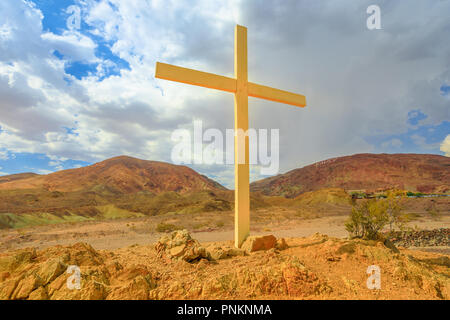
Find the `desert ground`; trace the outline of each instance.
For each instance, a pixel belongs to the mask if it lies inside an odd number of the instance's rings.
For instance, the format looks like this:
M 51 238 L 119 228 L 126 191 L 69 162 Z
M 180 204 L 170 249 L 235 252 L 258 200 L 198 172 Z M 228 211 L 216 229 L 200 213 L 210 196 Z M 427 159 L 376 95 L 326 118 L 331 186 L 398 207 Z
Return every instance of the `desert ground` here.
M 162 243 L 142 245 L 137 244 L 113 250 L 98 250 L 86 243 L 80 242 L 67 246 L 53 246 L 40 250 L 29 248 L 8 251 L 0 254 L 0 299 L 215 299 L 414 299 L 449 299 L 450 287 L 449 270 L 450 260 L 448 255 L 415 250 L 399 249 L 378 241 L 346 240 L 316 233 L 308 237 L 286 238 L 284 247 L 278 247 L 279 239 L 275 248 L 247 253 L 242 250 L 232 249 L 232 241 L 218 241 L 207 243 L 199 243 L 191 239 L 180 246 L 184 248 L 192 244 L 197 251 L 184 249 L 180 258 L 178 246 L 165 251 L 160 249 Z M 380 286 L 375 291 L 367 288 L 367 268 L 372 265 L 380 267 Z M 71 289 L 66 285 L 71 275 L 66 272 L 67 268 L 73 265 L 80 267 L 80 290 Z M 172 233 L 172 241 L 176 240 L 180 231 Z
M 163 234 L 176 229 L 187 229 L 199 242 L 232 241 L 234 234 L 234 211 L 215 212 L 188 214 L 177 214 L 137 218 L 97 221 L 75 222 L 16 229 L 6 229 L 0 230 L 0 251 L 11 250 L 29 247 L 41 249 L 57 245 L 69 245 L 79 242 L 87 242 L 96 249 L 111 250 L 137 244 L 142 245 L 148 245 L 156 243 Z M 272 234 L 281 238 L 307 237 L 317 233 L 339 238 L 344 238 L 349 235 L 345 229 L 345 223 L 348 218 L 347 210 L 339 211 L 334 215 L 321 216 L 317 215 L 298 216 L 295 211 L 291 211 L 284 208 L 278 208 L 276 213 L 273 209 L 256 210 L 252 215 L 251 228 L 251 233 L 255 235 Z M 414 229 L 429 230 L 440 228 L 450 228 L 450 212 L 444 212 L 438 217 L 431 217 L 424 214 L 410 221 L 406 226 Z M 450 248 L 435 248 L 428 248 L 428 250 L 440 250 L 450 254 Z M 158 233 L 158 227 L 162 227 L 164 231 Z
M 391 242 L 379 241 L 349 240 L 345 225 L 349 212 L 349 205 L 323 208 L 301 211 L 297 208 L 279 207 L 260 208 L 251 212 L 251 236 L 275 236 L 277 240 L 273 247 L 253 252 L 233 247 L 234 211 L 218 211 L 198 213 L 178 213 L 122 219 L 61 223 L 21 228 L 0 230 L 0 299 L 392 299 L 425 299 L 448 300 L 450 296 L 450 249 L 449 242 L 450 218 L 448 199 L 435 199 L 439 215 L 430 215 L 423 199 L 410 200 L 406 212 L 410 218 L 407 227 L 411 230 L 442 230 L 440 238 L 444 243 L 409 247 L 393 246 Z M 367 268 L 372 265 L 380 266 L 381 273 L 381 289 L 371 290 L 367 287 Z M 66 284 L 70 276 L 66 271 L 73 264 L 81 269 L 81 290 L 69 290 Z M 160 244 L 183 232 L 189 232 L 189 239 L 178 242 L 176 248 Z

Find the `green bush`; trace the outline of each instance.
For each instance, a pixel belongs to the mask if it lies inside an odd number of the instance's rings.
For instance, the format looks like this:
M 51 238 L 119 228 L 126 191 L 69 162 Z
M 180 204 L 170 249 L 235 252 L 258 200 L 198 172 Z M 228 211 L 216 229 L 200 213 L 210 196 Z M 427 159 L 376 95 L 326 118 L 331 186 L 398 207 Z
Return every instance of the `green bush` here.
M 170 224 L 162 222 L 157 225 L 156 230 L 158 232 L 171 232 L 177 230 L 182 230 L 183 228 L 183 227 L 172 224 Z
M 377 239 L 379 233 L 389 222 L 389 215 L 387 211 L 387 207 L 384 202 L 372 199 L 353 206 L 351 215 L 349 221 L 344 225 L 352 238 L 361 238 L 371 240 Z
M 407 216 L 403 213 L 402 196 L 397 196 L 395 192 L 388 191 L 385 198 L 373 199 L 367 200 L 359 204 L 354 203 L 351 215 L 345 226 L 351 237 L 356 237 L 371 240 L 375 240 L 379 237 L 379 233 L 385 226 L 389 225 L 390 232 L 392 232 L 394 226 L 402 230 L 404 229 L 404 223 L 408 221 Z
M 416 193 L 409 191 L 405 194 L 409 197 L 421 197 L 425 195 L 424 193 L 418 192 Z
M 393 230 L 393 226 L 395 226 L 402 230 L 404 227 L 404 223 L 408 221 L 409 219 L 408 215 L 403 213 L 403 206 L 402 202 L 404 198 L 404 195 L 399 195 L 394 191 L 388 191 L 385 199 L 383 202 L 385 206 L 387 213 L 389 217 L 389 229 L 391 233 Z
M 366 199 L 367 198 L 367 194 L 364 192 L 360 192 L 354 191 L 356 192 L 351 192 L 350 194 L 352 198 L 362 199 Z
M 226 224 L 222 221 L 218 221 L 217 223 L 216 221 L 216 227 L 220 227 L 219 228 L 224 226 Z

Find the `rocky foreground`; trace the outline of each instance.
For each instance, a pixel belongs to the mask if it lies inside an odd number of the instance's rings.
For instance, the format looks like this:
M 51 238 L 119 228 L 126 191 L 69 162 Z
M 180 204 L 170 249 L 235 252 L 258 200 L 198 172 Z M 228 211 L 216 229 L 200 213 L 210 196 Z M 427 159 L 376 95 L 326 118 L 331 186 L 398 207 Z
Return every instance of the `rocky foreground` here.
M 242 249 L 234 249 L 231 242 L 201 244 L 184 231 L 178 231 L 164 237 L 154 246 L 132 246 L 112 251 L 104 250 L 98 251 L 85 243 L 78 243 L 71 246 L 57 246 L 38 251 L 32 248 L 0 253 L 0 299 L 267 299 L 450 299 L 450 258 L 446 255 L 398 249 L 388 242 L 338 239 L 319 234 L 306 238 L 276 239 L 272 236 L 254 237 L 247 240 Z M 372 265 L 378 265 L 381 271 L 381 289 L 371 291 L 367 286 L 367 268 Z M 67 272 L 70 266 L 78 266 L 80 270 L 80 289 L 68 285 L 75 274 Z

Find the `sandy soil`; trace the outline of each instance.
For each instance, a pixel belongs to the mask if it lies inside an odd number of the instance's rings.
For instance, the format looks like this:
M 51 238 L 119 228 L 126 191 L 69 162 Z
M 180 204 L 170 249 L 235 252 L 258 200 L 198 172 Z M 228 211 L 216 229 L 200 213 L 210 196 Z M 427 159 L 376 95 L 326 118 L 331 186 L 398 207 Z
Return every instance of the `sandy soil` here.
M 86 242 L 98 250 L 111 250 L 136 244 L 141 245 L 148 245 L 156 242 L 164 234 L 155 231 L 155 226 L 162 221 L 167 222 L 177 222 L 190 219 L 189 216 L 176 217 L 156 216 L 152 217 L 119 220 L 84 222 L 42 226 L 12 230 L 0 230 L 0 252 L 12 249 L 18 249 L 28 247 L 34 247 L 41 249 L 56 245 L 71 245 L 78 242 Z M 278 237 L 307 237 L 317 233 L 326 234 L 333 237 L 344 238 L 348 235 L 344 226 L 347 216 L 341 216 L 324 217 L 312 219 L 298 219 L 294 218 L 252 222 L 251 232 L 255 235 L 272 234 Z M 201 242 L 228 241 L 232 240 L 234 235 L 233 224 L 233 212 L 219 213 L 226 223 L 221 227 L 187 228 L 195 238 Z M 424 218 L 411 222 L 408 226 L 422 229 L 450 228 L 450 215 L 445 215 L 436 220 Z M 427 248 L 431 251 L 437 251 L 443 253 L 450 253 L 450 248 Z M 207 220 L 212 218 L 206 213 L 202 218 Z

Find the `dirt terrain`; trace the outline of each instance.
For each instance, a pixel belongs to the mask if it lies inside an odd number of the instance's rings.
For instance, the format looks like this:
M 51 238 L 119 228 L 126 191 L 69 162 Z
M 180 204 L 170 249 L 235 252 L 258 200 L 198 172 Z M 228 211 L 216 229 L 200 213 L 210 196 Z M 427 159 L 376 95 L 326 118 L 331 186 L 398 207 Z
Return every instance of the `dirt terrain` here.
M 289 249 L 279 248 L 262 251 L 235 254 L 233 247 L 233 211 L 196 214 L 168 215 L 115 220 L 79 222 L 0 230 L 0 299 L 450 299 L 450 246 L 441 246 L 400 248 L 399 252 L 390 245 L 374 241 L 348 240 L 344 225 L 348 215 L 344 214 L 314 218 L 295 215 L 295 211 L 291 211 L 281 208 L 279 212 L 259 210 L 252 214 L 252 235 L 275 235 L 278 239 L 285 238 Z M 165 232 L 175 228 L 187 227 L 191 234 L 208 253 L 208 257 L 189 262 L 173 259 L 158 252 L 155 245 L 161 237 L 172 234 L 158 231 L 162 225 Z M 450 229 L 450 214 L 442 214 L 438 217 L 421 216 L 409 223 L 409 227 L 417 230 Z M 369 290 L 366 285 L 367 277 L 366 270 L 371 264 L 381 267 L 382 290 Z M 77 265 L 81 271 L 81 290 L 70 290 L 66 285 L 69 275 L 66 271 L 69 265 Z
M 44 176 L 29 174 L 8 176 L 0 178 L 0 299 L 412 299 L 450 299 L 450 250 L 448 238 L 450 230 L 450 196 L 419 198 L 400 197 L 407 228 L 415 233 L 397 233 L 394 242 L 378 241 L 348 240 L 345 223 L 354 205 L 363 200 L 352 197 L 348 189 L 357 186 L 400 188 L 404 190 L 444 192 L 448 189 L 448 158 L 429 155 L 358 155 L 334 159 L 262 181 L 260 190 L 251 193 L 251 235 L 272 235 L 278 238 L 275 245 L 259 251 L 235 249 L 232 242 L 234 231 L 233 192 L 186 167 L 125 157 L 114 158 L 83 168 L 67 170 Z M 366 269 L 373 264 L 381 268 L 382 288 L 378 290 L 368 290 Z M 81 289 L 74 290 L 67 288 L 68 266 L 78 266 L 81 271 Z M 358 182 L 351 177 L 355 172 L 352 162 L 358 163 Z M 180 242 L 176 235 L 190 233 L 189 237 Z M 405 181 L 406 185 L 397 185 L 396 178 Z M 320 179 L 309 181 L 309 177 Z
M 231 241 L 202 243 L 202 252 L 208 252 L 208 257 L 187 262 L 160 253 L 154 245 L 135 245 L 113 250 L 97 250 L 85 243 L 77 243 L 70 246 L 54 246 L 38 251 L 30 248 L 0 253 L 0 299 L 216 299 L 438 299 L 449 299 L 450 289 L 450 260 L 448 255 L 402 249 L 398 251 L 395 247 L 375 241 L 347 240 L 317 234 L 304 238 L 287 238 L 287 247 L 251 252 L 226 249 L 232 246 Z M 380 288 L 373 290 L 367 288 L 367 268 L 373 265 L 380 267 Z M 65 271 L 71 264 L 80 268 L 80 286 L 77 290 L 67 285 L 70 274 Z M 227 256 L 209 255 L 220 250 L 228 250 L 234 253 Z
M 148 245 L 156 242 L 164 232 L 157 232 L 158 226 L 165 225 L 179 228 L 188 229 L 200 242 L 223 241 L 232 240 L 234 233 L 233 225 L 234 211 L 218 213 L 214 212 L 191 215 L 191 214 L 148 217 L 102 221 L 92 221 L 39 226 L 27 228 L 0 230 L 0 252 L 7 250 L 29 247 L 34 247 L 40 249 L 56 245 L 69 245 L 79 242 L 87 242 L 96 249 L 106 249 L 110 250 L 124 247 L 135 244 Z M 339 238 L 344 238 L 348 236 L 344 225 L 348 217 L 347 215 L 337 215 L 313 218 L 306 218 L 294 215 L 291 211 L 281 211 L 276 214 L 264 210 L 256 212 L 252 217 L 251 228 L 252 234 L 264 234 L 271 233 L 278 237 L 307 237 L 317 232 Z M 407 225 L 411 228 L 429 230 L 439 228 L 450 228 L 450 214 L 445 214 L 437 218 L 423 217 L 415 219 Z M 450 248 L 440 248 L 446 252 L 450 253 Z

